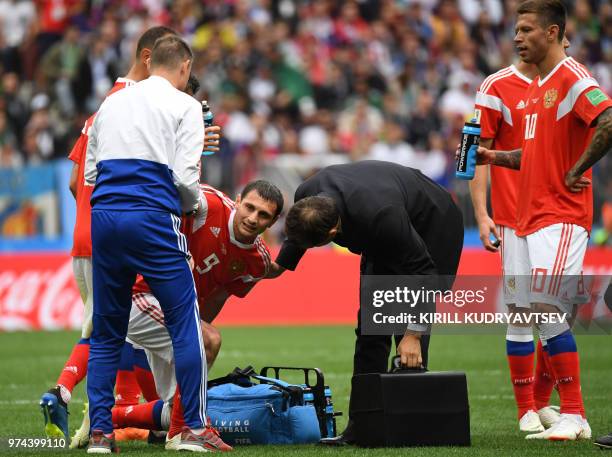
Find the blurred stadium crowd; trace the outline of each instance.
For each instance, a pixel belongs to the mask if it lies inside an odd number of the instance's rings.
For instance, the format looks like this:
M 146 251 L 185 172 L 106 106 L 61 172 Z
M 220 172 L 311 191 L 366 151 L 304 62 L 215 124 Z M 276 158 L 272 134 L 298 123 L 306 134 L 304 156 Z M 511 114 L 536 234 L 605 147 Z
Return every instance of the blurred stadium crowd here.
M 197 96 L 208 100 L 225 137 L 221 153 L 205 159 L 206 181 L 231 193 L 257 174 L 277 181 L 289 193 L 298 180 L 325 165 L 369 158 L 393 161 L 419 169 L 454 192 L 466 216 L 466 225 L 474 225 L 466 183 L 454 180 L 454 152 L 462 125 L 472 111 L 475 91 L 486 75 L 512 63 L 515 58 L 513 43 L 516 1 L 488 0 L 173 0 L 0 0 L 0 167 L 18 167 L 66 157 L 89 114 L 95 111 L 117 77 L 125 74 L 133 57 L 137 38 L 146 28 L 160 23 L 172 27 L 188 40 L 196 54 L 193 70 L 203 85 Z M 568 0 L 571 19 L 566 32 L 571 42 L 569 53 L 588 66 L 606 92 L 612 94 L 612 4 L 607 0 Z M 612 157 L 605 158 L 595 172 L 596 203 L 595 222 L 600 222 L 602 203 L 612 200 Z

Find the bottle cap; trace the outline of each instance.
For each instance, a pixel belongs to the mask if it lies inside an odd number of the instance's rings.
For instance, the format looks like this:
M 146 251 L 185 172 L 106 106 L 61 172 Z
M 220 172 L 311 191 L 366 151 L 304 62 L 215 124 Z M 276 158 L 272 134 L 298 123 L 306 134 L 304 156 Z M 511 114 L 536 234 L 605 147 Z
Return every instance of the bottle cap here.
M 209 105 L 208 104 L 207 100 L 202 100 L 201 105 L 202 103 L 202 111 L 205 112 L 209 111 L 210 109 Z

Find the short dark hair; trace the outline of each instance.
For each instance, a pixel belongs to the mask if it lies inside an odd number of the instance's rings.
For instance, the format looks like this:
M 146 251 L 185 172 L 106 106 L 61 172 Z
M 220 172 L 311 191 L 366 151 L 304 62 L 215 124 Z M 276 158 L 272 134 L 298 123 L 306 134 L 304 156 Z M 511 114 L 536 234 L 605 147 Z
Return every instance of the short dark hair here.
M 288 239 L 295 242 L 301 246 L 307 247 L 320 245 L 328 239 L 330 230 L 337 226 L 340 216 L 339 211 L 333 199 L 329 197 L 321 196 L 310 196 L 302 199 L 295 203 L 286 216 L 285 229 Z
M 517 13 L 518 15 L 531 13 L 536 14 L 541 25 L 545 27 L 556 25 L 559 27 L 558 41 L 561 43 L 565 35 L 566 20 L 567 14 L 567 10 L 564 4 L 561 0 L 528 0 L 523 2 L 518 6 Z
M 155 43 L 152 50 L 150 64 L 151 68 L 161 67 L 172 68 L 176 68 L 185 61 L 193 59 L 193 52 L 184 40 L 175 35 L 169 35 L 158 39 Z
M 190 75 L 185 91 L 186 92 L 193 96 L 199 91 L 200 87 L 200 83 L 198 79 L 194 74 L 190 74 Z
M 247 184 L 241 193 L 241 198 L 245 198 L 251 191 L 256 191 L 259 195 L 259 196 L 265 200 L 276 204 L 276 210 L 274 217 L 278 216 L 282 211 L 284 204 L 284 199 L 282 194 L 278 187 L 268 181 L 262 180 L 255 180 Z
M 168 27 L 162 26 L 156 26 L 150 28 L 143 33 L 137 42 L 136 55 L 137 59 L 144 48 L 152 50 L 157 40 L 167 35 L 176 35 L 176 32 L 172 29 Z

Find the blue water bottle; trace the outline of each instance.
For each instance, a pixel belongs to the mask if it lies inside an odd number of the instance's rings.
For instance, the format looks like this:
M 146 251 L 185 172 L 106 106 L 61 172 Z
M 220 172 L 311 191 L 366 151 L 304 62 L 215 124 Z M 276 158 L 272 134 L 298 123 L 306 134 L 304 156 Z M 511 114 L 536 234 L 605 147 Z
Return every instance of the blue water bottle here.
M 208 127 L 213 126 L 214 116 L 206 100 L 201 101 L 202 107 L 202 111 L 204 123 L 204 127 Z M 213 155 L 216 151 L 207 150 L 205 149 L 202 153 L 202 155 L 207 156 Z
M 477 117 L 473 117 L 470 122 L 465 123 L 462 134 L 460 146 L 460 152 L 456 168 L 456 176 L 458 179 L 469 180 L 473 179 L 475 174 L 477 154 L 477 149 L 479 145 L 481 130 Z

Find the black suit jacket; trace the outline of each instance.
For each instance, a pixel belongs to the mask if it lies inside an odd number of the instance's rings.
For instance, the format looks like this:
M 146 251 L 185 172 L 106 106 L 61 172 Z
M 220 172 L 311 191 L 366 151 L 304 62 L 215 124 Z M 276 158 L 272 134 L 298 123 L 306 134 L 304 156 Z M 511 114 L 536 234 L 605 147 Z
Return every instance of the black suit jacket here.
M 366 255 L 370 262 L 393 267 L 394 274 L 456 274 L 451 268 L 444 268 L 444 257 L 451 251 L 460 253 L 463 240 L 463 222 L 461 213 L 454 203 L 449 193 L 417 170 L 388 162 L 374 161 L 363 161 L 327 167 L 308 179 L 297 188 L 295 195 L 295 201 L 311 196 L 321 195 L 331 197 L 339 209 L 341 221 L 341 232 L 333 241 L 354 253 Z M 285 240 L 276 261 L 282 267 L 294 270 L 305 251 L 290 240 Z

